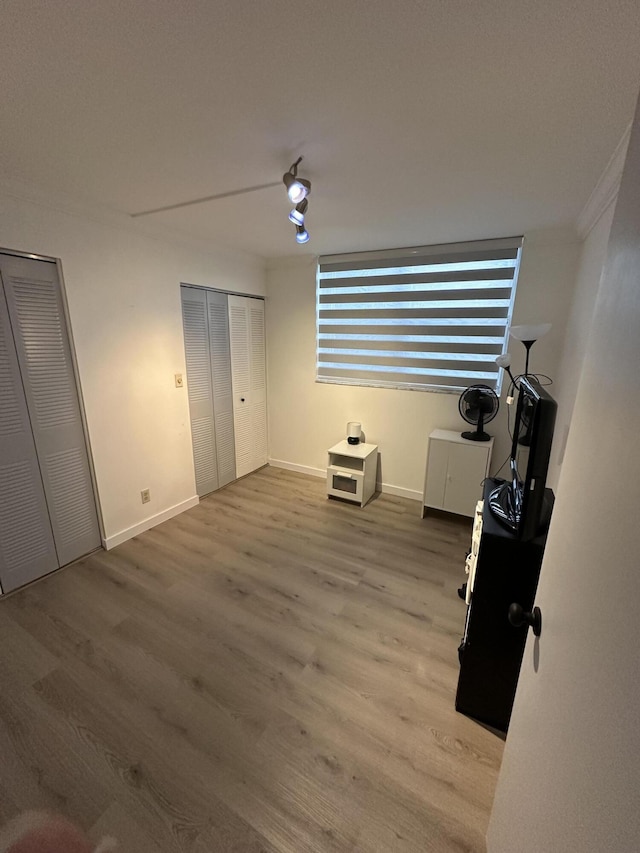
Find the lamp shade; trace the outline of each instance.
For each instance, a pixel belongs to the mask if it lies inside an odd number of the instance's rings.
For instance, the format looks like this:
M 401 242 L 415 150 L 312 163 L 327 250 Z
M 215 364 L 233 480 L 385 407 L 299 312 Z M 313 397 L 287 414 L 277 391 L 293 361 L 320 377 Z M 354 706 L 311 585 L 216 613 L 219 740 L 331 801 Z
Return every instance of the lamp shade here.
M 514 338 L 522 342 L 529 341 L 533 342 L 539 339 L 549 332 L 552 326 L 550 323 L 542 323 L 544 324 L 530 325 L 517 325 L 509 327 L 509 334 Z

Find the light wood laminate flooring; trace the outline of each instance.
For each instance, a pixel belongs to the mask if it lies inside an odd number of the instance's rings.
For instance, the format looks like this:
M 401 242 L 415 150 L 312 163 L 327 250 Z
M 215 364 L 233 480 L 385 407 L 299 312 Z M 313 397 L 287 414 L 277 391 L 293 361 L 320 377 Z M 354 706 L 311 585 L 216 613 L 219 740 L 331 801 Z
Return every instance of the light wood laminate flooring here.
M 458 648 L 466 610 L 457 596 L 471 525 L 462 519 L 420 516 L 418 503 L 380 494 L 365 507 L 327 499 L 323 480 L 267 467 L 205 498 L 198 506 L 107 552 L 98 552 L 0 601 L 0 821 L 28 807 L 50 808 L 70 816 L 97 838 L 104 833 L 118 837 L 123 853 L 164 853 L 168 851 L 267 853 L 481 851 L 502 752 L 500 738 L 454 711 Z

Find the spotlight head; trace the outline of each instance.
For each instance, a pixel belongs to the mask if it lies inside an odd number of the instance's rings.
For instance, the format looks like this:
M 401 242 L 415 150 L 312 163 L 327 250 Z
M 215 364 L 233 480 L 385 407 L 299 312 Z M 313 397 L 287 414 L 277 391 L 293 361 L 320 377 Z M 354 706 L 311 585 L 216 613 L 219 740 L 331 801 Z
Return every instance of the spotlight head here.
M 309 193 L 311 188 L 311 183 L 307 180 L 297 178 L 297 172 L 298 166 L 302 159 L 300 156 L 297 161 L 293 163 L 288 172 L 284 173 L 283 180 L 290 200 L 294 205 L 304 200 Z
M 309 234 L 303 225 L 296 225 L 296 240 L 299 244 L 303 244 L 309 241 L 310 237 Z
M 305 197 L 290 213 L 289 216 L 290 221 L 297 225 L 304 225 L 304 219 L 308 206 L 308 201 Z
M 287 189 L 288 197 L 292 203 L 297 204 L 306 198 L 310 191 L 311 185 L 309 181 L 304 179 L 299 179 L 290 172 L 288 172 L 283 176 L 283 180 Z

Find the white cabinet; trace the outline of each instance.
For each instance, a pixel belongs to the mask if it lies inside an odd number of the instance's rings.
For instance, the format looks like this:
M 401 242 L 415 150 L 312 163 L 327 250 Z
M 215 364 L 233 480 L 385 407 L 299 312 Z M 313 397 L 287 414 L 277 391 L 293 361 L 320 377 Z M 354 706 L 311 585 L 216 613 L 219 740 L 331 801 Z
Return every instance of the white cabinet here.
M 345 439 L 328 450 L 327 483 L 327 491 L 328 495 L 359 503 L 363 507 L 375 492 L 377 469 L 377 460 L 378 454 L 377 445 L 365 443 L 351 445 Z
M 434 430 L 429 437 L 429 446 L 423 498 L 422 517 L 425 516 L 427 508 L 433 508 L 472 517 L 474 516 L 476 504 L 482 493 L 482 482 L 488 475 L 494 438 L 487 442 L 475 442 L 462 438 L 459 432 L 446 430 Z

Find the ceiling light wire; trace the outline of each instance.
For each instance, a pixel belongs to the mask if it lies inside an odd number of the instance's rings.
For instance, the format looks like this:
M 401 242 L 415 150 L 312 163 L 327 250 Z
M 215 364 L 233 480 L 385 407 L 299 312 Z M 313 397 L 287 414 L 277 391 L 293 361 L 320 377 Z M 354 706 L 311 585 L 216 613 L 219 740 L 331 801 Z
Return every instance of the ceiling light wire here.
M 240 195 L 250 193 L 269 188 L 280 186 L 279 181 L 229 191 L 192 200 L 173 204 L 130 214 L 133 218 L 174 210 L 211 201 Z

